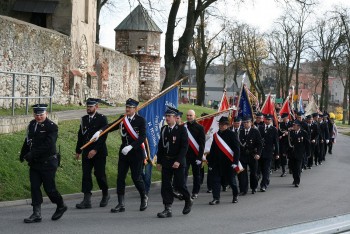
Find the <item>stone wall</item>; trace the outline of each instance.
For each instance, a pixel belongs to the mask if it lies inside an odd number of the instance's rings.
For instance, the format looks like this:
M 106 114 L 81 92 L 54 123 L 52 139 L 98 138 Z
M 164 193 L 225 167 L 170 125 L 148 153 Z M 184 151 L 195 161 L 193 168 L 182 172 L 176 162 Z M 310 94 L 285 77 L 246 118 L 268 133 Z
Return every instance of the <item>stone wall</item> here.
M 4 16 L 0 16 L 0 71 L 10 71 L 14 72 L 39 74 L 53 76 L 55 80 L 54 102 L 64 104 L 68 102 L 67 92 L 63 91 L 64 80 L 69 78 L 65 70 L 70 61 L 71 51 L 71 46 L 70 37 L 59 33 L 55 31 L 43 28 L 8 17 Z M 0 72 L 0 96 L 8 96 L 11 94 L 12 78 Z M 25 96 L 26 88 L 26 77 L 20 76 L 16 77 L 15 96 Z M 31 77 L 31 83 L 29 91 L 30 96 L 38 96 L 38 87 L 34 83 L 39 81 L 34 77 Z M 48 92 L 48 79 L 43 79 L 43 95 Z M 9 107 L 9 102 L 4 99 L 0 99 L 0 107 Z M 24 105 L 26 99 L 16 100 L 16 106 L 20 105 Z M 30 105 L 36 101 L 30 100 Z
M 123 103 L 129 98 L 138 99 L 139 81 L 139 65 L 137 61 L 119 52 L 102 47 L 103 46 L 96 45 L 95 52 L 96 50 L 96 63 L 95 68 L 98 78 L 99 76 L 98 85 L 98 90 L 100 90 L 99 97 L 108 99 L 112 102 L 117 103 Z
M 29 115 L 28 116 L 24 116 L 20 115 L 22 116 L 11 116 L 3 117 L 5 116 L 0 117 L 0 134 L 10 133 L 15 132 L 21 131 L 26 129 L 30 121 L 33 120 L 33 116 Z M 48 116 L 48 118 L 57 124 L 58 124 L 58 119 L 56 115 L 54 114 L 49 113 Z
M 72 61 L 72 54 L 78 54 L 82 51 L 81 47 L 72 46 L 72 38 L 52 30 L 43 28 L 5 16 L 0 16 L 0 71 L 41 74 L 54 77 L 55 83 L 53 102 L 59 104 L 63 104 L 84 102 L 85 97 L 96 97 L 105 98 L 114 103 L 124 103 L 126 99 L 130 97 L 138 99 L 139 85 L 139 66 L 137 61 L 119 52 L 96 45 L 87 51 L 88 56 L 84 57 L 84 64 L 88 64 L 90 60 L 94 63 L 82 69 L 76 61 Z M 12 76 L 0 72 L 0 97 L 8 97 L 12 96 Z M 16 76 L 15 97 L 26 96 L 26 76 Z M 38 96 L 39 91 L 38 86 L 38 79 L 31 75 L 29 85 L 29 97 Z M 49 86 L 50 80 L 46 78 L 42 78 L 42 95 L 48 96 L 50 91 Z M 8 108 L 12 105 L 10 99 L 0 99 L 0 108 Z M 25 99 L 16 99 L 16 106 L 25 106 Z M 30 100 L 29 104 L 34 104 L 38 100 Z M 76 48 L 77 51 L 72 52 L 72 48 Z M 42 100 L 43 104 L 49 100 Z M 80 42 L 80 36 L 76 39 Z

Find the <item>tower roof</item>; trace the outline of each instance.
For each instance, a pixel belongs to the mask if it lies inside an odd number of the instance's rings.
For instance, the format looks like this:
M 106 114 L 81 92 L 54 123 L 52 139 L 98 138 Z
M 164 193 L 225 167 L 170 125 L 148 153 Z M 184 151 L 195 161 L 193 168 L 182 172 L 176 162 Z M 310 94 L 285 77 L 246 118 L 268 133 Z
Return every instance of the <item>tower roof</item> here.
M 145 31 L 158 32 L 162 33 L 162 31 L 151 18 L 148 14 L 145 8 L 140 4 L 113 30 L 118 31 L 122 31 L 126 30 L 137 31 Z

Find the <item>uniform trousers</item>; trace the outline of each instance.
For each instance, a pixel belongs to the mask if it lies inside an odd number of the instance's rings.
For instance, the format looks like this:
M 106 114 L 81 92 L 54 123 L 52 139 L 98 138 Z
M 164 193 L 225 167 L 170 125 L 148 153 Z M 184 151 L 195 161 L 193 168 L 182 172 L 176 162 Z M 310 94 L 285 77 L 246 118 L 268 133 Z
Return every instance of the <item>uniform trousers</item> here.
M 258 163 L 257 161 L 252 159 L 248 163 L 244 162 L 241 162 L 242 165 L 244 169 L 245 170 L 238 174 L 239 186 L 240 192 L 244 192 L 247 193 L 248 191 L 248 165 L 249 167 L 249 175 L 250 187 L 253 191 L 254 190 L 257 188 L 258 183 L 258 179 L 257 172 Z
M 120 195 L 124 195 L 125 193 L 125 182 L 127 174 L 130 168 L 131 173 L 131 177 L 136 188 L 141 195 L 142 195 L 146 194 L 145 187 L 142 176 L 143 168 L 143 160 L 136 160 L 131 158 L 135 155 L 129 155 L 125 156 L 120 154 L 119 157 L 118 165 L 117 186 L 117 194 Z
M 102 191 L 103 195 L 107 195 L 108 193 L 108 187 L 106 175 L 105 170 L 106 160 L 106 156 L 99 155 L 95 155 L 94 157 L 90 159 L 85 156 L 83 156 L 82 161 L 83 179 L 82 177 L 82 192 L 85 193 L 91 193 L 91 192 L 93 185 L 91 172 L 94 167 L 94 174 L 99 187 Z
M 182 194 L 185 201 L 189 201 L 190 199 L 190 194 L 187 188 L 185 181 L 185 167 L 180 167 L 176 169 L 172 168 L 164 167 L 162 167 L 162 178 L 161 193 L 164 205 L 169 205 L 173 203 L 174 199 L 172 183 L 172 182 L 174 178 L 176 190 L 181 194 Z
M 185 173 L 185 184 L 187 184 L 187 180 L 189 172 L 190 166 L 190 164 L 192 168 L 193 180 L 193 185 L 192 194 L 198 194 L 200 189 L 201 181 L 201 164 L 197 165 L 196 160 L 195 158 L 187 158 L 186 168 Z
M 58 165 L 58 162 L 56 158 L 51 159 L 46 161 L 42 163 L 31 166 L 29 171 L 31 188 L 32 206 L 41 205 L 43 201 L 41 189 L 41 185 L 43 185 L 45 191 L 51 202 L 56 204 L 60 206 L 63 205 L 63 201 L 62 197 L 56 188 L 55 177 Z
M 303 159 L 301 157 L 301 159 L 293 157 L 291 157 L 290 160 L 291 169 L 293 174 L 294 183 L 299 185 L 300 183 L 301 168 L 302 162 Z
M 234 197 L 238 195 L 238 191 L 236 179 L 236 173 L 232 167 L 228 166 L 227 168 L 213 168 L 212 175 L 211 173 L 212 189 L 213 199 L 220 200 L 220 193 L 222 181 L 222 178 L 226 180 L 230 186 L 232 190 L 232 193 Z

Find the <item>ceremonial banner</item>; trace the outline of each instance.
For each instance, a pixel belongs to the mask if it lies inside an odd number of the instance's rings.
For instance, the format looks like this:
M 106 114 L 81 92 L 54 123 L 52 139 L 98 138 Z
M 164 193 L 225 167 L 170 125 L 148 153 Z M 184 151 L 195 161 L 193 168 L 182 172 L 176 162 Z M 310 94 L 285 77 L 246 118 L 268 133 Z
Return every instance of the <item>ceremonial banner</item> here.
M 253 113 L 252 108 L 250 103 L 249 98 L 247 91 L 247 89 L 245 85 L 243 85 L 239 99 L 238 108 L 238 112 L 237 116 L 241 118 L 245 117 L 243 116 L 253 119 Z
M 291 120 L 292 119 L 291 116 L 291 112 L 289 100 L 289 97 L 287 97 L 287 98 L 283 104 L 283 105 L 279 113 L 281 117 L 283 113 L 287 113 L 288 114 L 288 118 Z
M 210 128 L 209 129 L 206 133 L 206 140 L 204 152 L 207 153 L 211 150 L 210 149 L 213 139 L 213 134 L 218 131 L 219 127 L 218 123 L 219 119 L 223 116 L 227 116 L 226 117 L 229 115 L 228 111 L 217 116 L 210 118 L 212 119 Z M 226 110 L 229 109 L 229 103 L 226 96 L 226 91 L 224 91 L 222 99 L 220 103 L 218 111 Z M 197 123 L 201 124 L 202 122 L 200 121 Z
M 171 106 L 177 108 L 178 104 L 178 89 L 176 85 L 175 87 L 168 92 L 163 95 L 155 100 L 150 104 L 142 109 L 138 111 L 138 114 L 145 118 L 146 122 L 146 132 L 149 148 L 150 159 L 152 160 L 157 152 L 159 139 L 160 139 L 160 130 L 163 125 L 165 121 L 164 116 L 166 109 L 166 105 Z M 152 166 L 153 165 L 149 164 L 145 166 L 145 171 L 143 177 L 146 187 L 146 191 L 149 191 L 150 186 L 151 182 Z

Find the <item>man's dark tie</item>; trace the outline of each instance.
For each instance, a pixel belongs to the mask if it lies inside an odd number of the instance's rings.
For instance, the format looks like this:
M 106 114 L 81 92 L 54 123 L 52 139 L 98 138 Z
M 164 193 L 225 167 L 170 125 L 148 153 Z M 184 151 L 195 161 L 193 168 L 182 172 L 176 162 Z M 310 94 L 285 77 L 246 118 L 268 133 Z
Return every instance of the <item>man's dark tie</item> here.
M 89 124 L 92 120 L 92 117 L 90 115 L 89 118 Z
M 246 130 L 245 133 L 245 135 L 248 135 L 248 130 Z
M 169 132 L 171 135 L 172 129 L 172 128 L 169 128 Z

